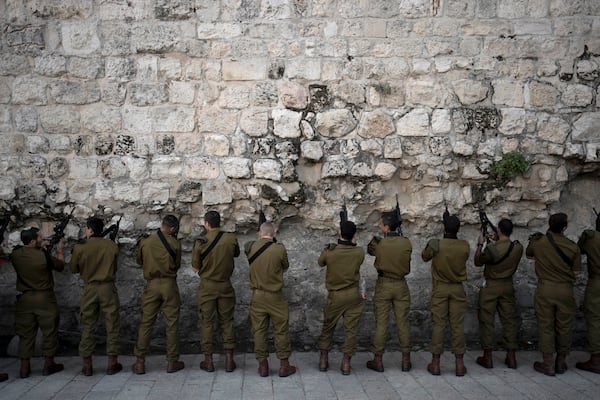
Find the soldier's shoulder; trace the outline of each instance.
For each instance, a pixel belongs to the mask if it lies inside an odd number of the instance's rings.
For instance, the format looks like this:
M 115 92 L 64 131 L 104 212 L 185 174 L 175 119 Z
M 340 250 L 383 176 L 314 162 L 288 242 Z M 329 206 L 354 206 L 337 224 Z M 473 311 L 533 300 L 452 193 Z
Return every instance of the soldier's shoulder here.
M 325 246 L 325 250 L 334 250 L 337 246 L 338 245 L 334 243 L 330 243 Z
M 256 241 L 252 240 L 245 243 L 244 242 L 244 247 L 245 253 L 249 253 L 251 249 L 255 242 Z
M 584 242 L 588 240 L 592 239 L 596 237 L 596 235 L 599 239 L 600 237 L 595 230 L 589 229 L 583 231 L 580 238 L 580 242 Z
M 541 239 L 545 235 L 541 232 L 535 232 L 529 236 L 529 241 L 537 241 Z
M 196 243 L 200 244 L 198 245 L 203 245 L 207 243 L 208 241 L 208 240 L 205 236 L 201 236 L 196 239 Z

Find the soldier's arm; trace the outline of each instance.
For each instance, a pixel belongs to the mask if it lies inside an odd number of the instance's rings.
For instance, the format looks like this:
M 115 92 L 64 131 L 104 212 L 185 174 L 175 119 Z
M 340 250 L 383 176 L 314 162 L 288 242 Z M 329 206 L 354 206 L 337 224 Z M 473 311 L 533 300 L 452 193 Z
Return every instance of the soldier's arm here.
M 138 245 L 136 259 L 138 265 L 143 266 L 143 250 L 142 252 L 143 245 L 140 240 L 140 242 L 138 242 Z
M 535 243 L 544 235 L 540 232 L 537 232 L 529 236 L 529 242 L 525 252 L 528 259 L 535 259 Z
M 65 263 L 64 260 L 64 251 L 62 239 L 58 242 L 56 249 L 57 251 L 57 255 L 56 257 L 52 257 L 52 268 L 55 270 L 60 272 L 64 270 Z
M 178 245 L 176 248 L 176 259 L 175 261 L 177 270 L 178 269 L 180 269 L 181 265 L 182 252 L 181 245 L 179 241 L 177 241 Z
M 191 264 L 192 268 L 196 273 L 199 272 L 200 267 L 199 262 L 199 255 L 200 253 L 199 249 L 199 245 L 197 241 L 195 241 L 194 244 L 192 252 L 192 260 Z
M 234 245 L 234 257 L 238 257 L 241 254 L 240 249 L 239 243 L 237 239 L 237 238 L 234 237 L 235 244 Z
M 426 246 L 423 250 L 421 256 L 422 256 L 422 260 L 426 262 L 431 260 L 439 250 L 439 243 L 440 242 L 435 239 L 433 239 L 428 242 Z
M 367 247 L 367 251 L 369 255 L 374 256 L 375 256 L 375 254 L 376 248 L 379 243 L 381 240 L 381 238 L 376 236 L 374 236 L 368 244 Z
M 328 251 L 326 247 L 325 249 L 323 249 L 318 259 L 318 264 L 321 268 L 322 267 L 326 266 L 326 261 L 327 251 Z
M 573 258 L 573 271 L 577 273 L 581 272 L 582 271 L 581 262 L 581 252 L 578 246 L 577 249 L 576 253 Z
M 282 263 L 282 265 L 283 271 L 287 271 L 289 267 L 289 264 L 287 252 L 285 248 L 283 248 Z
M 80 268 L 78 264 L 79 262 L 79 256 L 80 258 L 79 252 L 78 245 L 75 245 L 74 249 L 73 249 L 69 266 L 72 273 L 80 273 Z

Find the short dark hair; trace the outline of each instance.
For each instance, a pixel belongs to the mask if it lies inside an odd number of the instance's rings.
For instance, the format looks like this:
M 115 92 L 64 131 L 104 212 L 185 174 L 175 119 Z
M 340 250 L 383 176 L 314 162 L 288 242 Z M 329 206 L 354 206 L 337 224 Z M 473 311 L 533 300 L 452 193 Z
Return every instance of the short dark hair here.
M 179 226 L 179 221 L 177 217 L 173 215 L 170 214 L 165 216 L 162 220 L 162 225 L 163 227 L 174 228 L 178 228 Z
M 382 214 L 381 219 L 382 222 L 384 226 L 388 226 L 390 230 L 391 231 L 395 231 L 398 227 L 398 221 L 394 212 L 387 212 Z
M 220 214 L 216 211 L 212 210 L 205 213 L 204 218 L 205 222 L 206 222 L 213 228 L 215 228 L 220 227 L 221 219 Z
M 345 221 L 340 224 L 340 233 L 341 237 L 345 240 L 352 240 L 352 239 L 356 233 L 357 229 L 355 224 L 351 221 Z
M 460 222 L 459 218 L 455 215 L 451 215 L 445 219 L 443 223 L 444 224 L 445 232 L 451 234 L 457 234 L 459 230 L 460 226 Z
M 568 223 L 568 218 L 567 214 L 563 213 L 555 213 L 550 216 L 549 221 L 549 228 L 551 232 L 556 233 L 560 233 L 567 227 Z
M 37 240 L 39 229 L 35 227 L 31 227 L 22 231 L 20 236 L 22 241 L 24 245 L 28 245 L 32 240 Z
M 95 217 L 91 217 L 87 219 L 86 226 L 93 231 L 93 236 L 100 236 L 102 233 L 104 229 L 104 222 L 99 218 Z
M 513 224 L 511 220 L 505 218 L 500 220 L 498 224 L 498 228 L 505 236 L 509 236 L 512 234 L 513 230 Z

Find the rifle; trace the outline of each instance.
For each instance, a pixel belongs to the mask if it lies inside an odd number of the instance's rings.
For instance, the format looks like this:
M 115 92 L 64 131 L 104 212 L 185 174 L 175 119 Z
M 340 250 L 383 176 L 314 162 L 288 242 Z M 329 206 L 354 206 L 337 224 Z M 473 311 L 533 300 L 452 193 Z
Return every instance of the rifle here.
M 343 203 L 341 211 L 339 212 L 340 220 L 340 229 L 342 225 L 343 224 L 348 221 L 348 213 L 347 209 L 346 202 L 345 198 L 343 196 Z
M 398 195 L 396 192 L 396 199 L 395 214 L 398 224 L 396 231 L 401 236 L 403 236 L 402 227 L 402 219 L 399 204 Z
M 4 239 L 4 235 L 7 229 L 10 222 L 10 214 L 6 214 L 0 222 L 0 244 L 2 243 Z
M 498 234 L 497 228 L 491 223 L 484 210 L 479 210 L 479 215 L 481 226 L 481 231 L 487 242 L 489 242 L 489 237 L 488 228 L 489 226 L 496 235 Z
M 444 199 L 443 201 L 445 209 L 445 210 L 443 213 L 442 218 L 445 225 L 447 221 L 450 216 L 450 215 L 447 204 L 446 200 Z
M 47 252 L 50 252 L 54 245 L 56 245 L 65 235 L 64 231 L 67 225 L 71 218 L 74 211 L 74 207 L 69 214 L 62 219 L 62 221 L 54 226 L 54 235 L 50 238 L 49 243 L 46 249 Z
M 258 228 L 259 232 L 261 227 L 263 223 L 267 222 L 267 220 L 263 210 L 263 207 L 262 202 L 259 202 L 259 209 Z
M 596 231 L 600 231 L 600 215 L 593 206 L 592 208 L 596 216 Z
M 102 232 L 101 237 L 105 237 L 106 235 L 110 234 L 110 240 L 115 241 L 118 234 L 119 229 L 122 216 L 120 216 L 119 221 L 118 219 L 117 223 L 113 224 Z

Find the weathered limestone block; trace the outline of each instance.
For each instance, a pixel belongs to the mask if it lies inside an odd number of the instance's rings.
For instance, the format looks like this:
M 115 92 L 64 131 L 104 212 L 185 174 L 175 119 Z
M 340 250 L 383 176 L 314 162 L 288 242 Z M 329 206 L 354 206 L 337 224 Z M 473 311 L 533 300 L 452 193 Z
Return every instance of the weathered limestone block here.
M 101 156 L 105 155 L 112 154 L 114 147 L 114 137 L 107 135 L 100 136 L 94 136 L 94 146 L 95 154 Z
M 99 132 L 103 133 L 110 132 L 118 132 L 121 128 L 121 112 L 120 108 L 115 108 L 96 107 L 92 108 L 87 108 L 82 110 L 81 117 L 82 126 L 94 132 Z
M 335 138 L 344 136 L 352 131 L 356 126 L 357 122 L 349 109 L 335 109 L 317 113 L 314 126 L 315 128 L 322 136 Z
M 452 85 L 455 93 L 459 99 L 460 102 L 467 105 L 477 103 L 485 99 L 487 96 L 489 89 L 486 83 L 481 81 L 472 80 L 466 79 L 463 79 L 452 82 Z
M 46 187 L 41 183 L 35 182 L 31 182 L 23 183 L 21 185 L 16 187 L 17 198 L 22 201 L 29 203 L 44 203 L 47 194 Z
M 62 154 L 66 154 L 71 153 L 73 149 L 71 145 L 71 140 L 69 136 L 63 135 L 50 135 L 49 140 L 50 150 Z
M 445 134 L 450 132 L 452 128 L 452 123 L 451 114 L 450 110 L 446 109 L 436 109 L 432 111 L 431 122 L 431 130 L 433 134 Z
M 68 107 L 53 106 L 40 109 L 40 123 L 43 129 L 46 133 L 57 134 L 71 134 L 78 133 L 80 128 L 80 116 L 78 111 L 72 108 Z
M 123 109 L 123 129 L 128 132 L 135 133 L 149 133 L 152 129 L 152 110 L 147 108 L 140 108 L 128 107 Z
M 295 58 L 293 59 L 288 59 L 286 62 L 285 73 L 285 77 L 289 79 L 299 79 L 312 80 L 317 81 L 321 79 L 321 62 L 319 59 L 307 58 Z
M 28 57 L 22 55 L 12 54 L 7 54 L 0 58 L 0 75 L 25 75 L 31 71 L 31 66 Z
M 230 184 L 224 181 L 212 181 L 212 180 L 204 183 L 202 190 L 202 203 L 204 206 L 222 204 L 228 204 L 233 201 L 233 197 L 232 188 Z
M 48 138 L 40 136 L 36 136 L 28 135 L 26 138 L 26 149 L 28 153 L 32 154 L 47 153 L 49 150 L 49 142 Z
M 530 106 L 544 108 L 552 108 L 556 106 L 557 101 L 559 94 L 558 90 L 552 85 L 548 83 L 537 81 L 533 81 L 528 84 L 529 98 L 529 102 Z
M 220 172 L 219 168 L 219 164 L 215 161 L 207 157 L 187 157 L 185 161 L 183 173 L 184 177 L 191 180 L 198 180 L 215 179 L 219 177 Z
M 585 112 L 578 117 L 573 124 L 573 129 L 571 137 L 573 141 L 596 142 L 600 141 L 598 133 L 598 127 L 600 127 L 600 112 Z
M 467 143 L 460 141 L 455 141 L 452 147 L 452 151 L 456 154 L 464 156 L 469 156 L 473 154 L 474 154 L 474 150 L 473 146 Z
M 7 133 L 11 131 L 12 129 L 11 117 L 11 113 L 9 109 L 4 107 L 0 109 L 0 133 Z
M 91 81 L 82 82 L 62 80 L 54 81 L 49 84 L 51 98 L 58 104 L 87 104 L 97 102 L 100 100 L 101 92 L 95 82 Z
M 597 62 L 593 60 L 578 60 L 575 67 L 577 77 L 582 80 L 590 81 L 594 81 L 596 79 L 600 76 L 600 68 Z
M 168 87 L 166 83 L 133 83 L 129 85 L 129 99 L 132 104 L 138 106 L 144 106 L 162 104 L 168 101 L 169 98 Z
M 0 79 L 0 104 L 7 104 L 10 102 L 11 98 L 11 90 L 10 83 L 8 79 Z
M 21 158 L 22 177 L 27 178 L 44 178 L 47 174 L 47 162 L 45 158 L 41 156 L 37 155 L 26 155 Z
M 125 101 L 126 95 L 126 86 L 124 83 L 115 81 L 107 81 L 102 84 L 101 92 L 101 96 L 102 100 L 106 105 L 119 106 L 123 105 Z
M 320 160 L 323 156 L 323 147 L 321 141 L 303 141 L 301 144 L 301 156 L 306 159 L 312 161 L 316 162 Z
M 249 106 L 250 104 L 251 88 L 247 86 L 241 85 L 234 85 L 232 86 L 228 86 L 222 89 L 220 95 L 218 102 L 218 105 L 223 108 L 243 109 Z
M 449 137 L 445 136 L 444 137 L 434 136 L 429 139 L 429 149 L 431 153 L 435 156 L 441 157 L 445 157 L 451 154 L 452 148 Z
M 99 58 L 70 57 L 66 65 L 67 71 L 70 75 L 76 78 L 89 79 L 93 79 L 100 78 L 104 76 L 104 60 Z
M 167 57 L 158 59 L 158 73 L 160 79 L 180 79 L 182 75 L 182 63 L 180 59 L 173 57 Z
M 168 182 L 147 181 L 142 184 L 141 191 L 140 203 L 144 204 L 163 205 L 167 203 L 169 199 L 170 195 L 170 186 Z
M 126 163 L 129 174 L 129 178 L 134 181 L 142 181 L 148 179 L 150 172 L 151 168 L 149 164 L 149 160 L 143 158 L 137 157 L 128 156 L 124 156 L 120 158 Z
M 374 175 L 384 181 L 391 179 L 395 173 L 397 169 L 397 167 L 393 164 L 385 162 L 379 162 L 375 167 L 374 172 L 373 170 Z
M 37 74 L 52 77 L 56 77 L 61 75 L 65 73 L 67 69 L 66 66 L 66 58 L 62 56 L 49 54 L 50 55 L 44 55 L 35 59 L 35 63 L 34 70 Z
M 120 157 L 112 157 L 109 159 L 101 159 L 98 165 L 99 173 L 101 173 L 104 178 L 109 179 L 125 178 L 129 176 L 129 171 L 126 162 Z
M 44 79 L 25 76 L 26 77 L 17 77 L 14 81 L 12 91 L 12 101 L 14 104 L 35 105 L 43 105 L 47 104 L 47 97 L 46 93 L 47 81 Z
M 136 69 L 137 73 L 136 76 L 137 80 L 144 82 L 151 81 L 156 81 L 158 77 L 158 57 L 151 55 L 147 55 L 142 57 L 141 57 L 136 60 Z
M 70 171 L 70 178 L 77 180 L 82 179 L 93 179 L 96 177 L 98 164 L 97 160 L 90 158 L 75 157 L 70 160 L 69 173 Z
M 549 141 L 555 143 L 565 143 L 571 129 L 570 125 L 564 119 L 559 116 L 543 114 L 538 121 L 538 131 L 537 135 L 540 139 Z
M 198 110 L 197 117 L 197 124 L 198 132 L 205 132 L 227 134 L 232 134 L 236 131 L 238 116 L 238 110 L 223 110 L 216 108 Z
M 17 109 L 13 113 L 13 117 L 15 128 L 16 130 L 24 132 L 36 132 L 38 124 L 37 120 L 38 118 L 37 110 L 32 107 L 22 107 Z
M 357 105 L 365 102 L 365 89 L 364 85 L 356 82 L 348 81 L 343 81 L 334 86 L 332 90 L 332 94 L 343 101 L 348 104 L 353 104 Z
M 163 53 L 171 51 L 184 50 L 181 47 L 181 38 L 182 34 L 180 28 L 181 24 L 176 22 L 164 22 L 160 23 L 152 22 L 142 22 L 134 24 L 131 28 L 131 49 L 133 53 Z
M 173 81 L 169 83 L 168 89 L 169 95 L 169 99 L 171 103 L 188 104 L 193 104 L 195 97 L 195 83 Z
M 267 78 L 267 73 L 268 67 L 266 61 L 263 59 L 249 59 L 241 61 L 223 61 L 222 66 L 222 79 L 226 81 L 246 81 L 263 80 Z
M 228 156 L 230 149 L 230 144 L 227 136 L 223 135 L 206 135 L 204 141 L 204 153 L 213 156 Z
M 62 157 L 57 157 L 52 159 L 48 165 L 48 176 L 53 179 L 56 179 L 62 177 L 69 172 L 69 164 L 68 160 Z
M 269 114 L 268 110 L 261 108 L 247 108 L 242 110 L 240 118 L 240 129 L 246 134 L 253 137 L 258 137 L 265 136 L 268 132 L 268 126 Z
M 86 22 L 64 22 L 61 26 L 61 33 L 63 49 L 66 55 L 86 55 L 94 53 L 99 49 L 101 44 L 97 32 L 97 28 L 94 23 Z
M 262 179 L 266 179 L 276 181 L 280 181 L 282 177 L 282 167 L 281 163 L 277 160 L 273 159 L 259 159 L 254 162 L 252 166 L 255 178 Z
M 524 103 L 524 89 L 522 84 L 518 82 L 506 80 L 496 80 L 492 82 L 493 92 L 492 103 L 498 105 L 503 105 L 513 107 L 522 107 Z
M 300 121 L 302 117 L 301 113 L 286 109 L 278 109 L 272 109 L 272 115 L 274 127 L 274 131 L 273 132 L 276 136 L 284 138 L 296 138 L 301 136 L 300 125 Z
M 594 92 L 593 88 L 586 85 L 578 84 L 571 85 L 567 85 L 562 94 L 561 99 L 562 103 L 566 106 L 573 107 L 584 107 L 588 106 L 593 103 Z
M 371 177 L 373 174 L 373 169 L 372 165 L 368 162 L 356 162 L 355 164 L 351 166 L 350 171 L 350 175 L 360 177 Z
M 140 196 L 141 184 L 137 182 L 128 182 L 126 181 L 122 182 L 118 181 L 113 183 L 113 190 L 112 197 L 114 200 L 121 201 L 128 203 L 132 203 L 140 201 Z
M 526 113 L 523 109 L 511 108 L 501 109 L 502 121 L 498 129 L 503 134 L 508 136 L 521 134 L 524 133 L 526 126 Z
M 348 140 L 344 140 L 340 141 L 340 152 L 344 159 L 348 159 L 353 158 L 358 156 L 360 152 L 360 147 L 358 142 L 353 139 Z
M 110 57 L 106 59 L 105 69 L 106 77 L 113 79 L 117 81 L 130 81 L 135 78 L 136 73 L 136 69 L 135 64 L 133 60 L 127 58 L 115 57 Z
M 180 177 L 183 169 L 182 161 L 181 157 L 163 156 L 152 157 L 151 166 L 150 177 L 153 179 L 171 179 Z
M 309 94 L 306 86 L 302 85 L 292 82 L 287 81 L 283 81 L 278 84 L 279 99 L 283 105 L 287 108 L 294 110 L 302 110 L 306 108 L 308 104 L 308 100 Z
M 395 131 L 395 127 L 392 118 L 382 110 L 379 109 L 372 112 L 365 112 L 362 116 L 357 131 L 358 135 L 364 138 L 384 138 Z
M 476 165 L 472 164 L 466 164 L 464 167 L 461 175 L 463 179 L 470 179 L 479 180 L 484 179 L 488 176 L 485 174 L 481 174 L 478 170 Z
M 298 160 L 299 156 L 299 148 L 291 141 L 279 141 L 275 143 L 275 155 L 279 160 L 284 161 L 294 161 Z
M 237 179 L 247 179 L 251 177 L 251 168 L 252 164 L 251 160 L 247 158 L 237 157 L 229 157 L 222 160 L 221 164 L 223 172 L 227 177 Z
M 388 159 L 395 159 L 402 158 L 402 142 L 400 137 L 396 136 L 389 136 L 384 139 L 384 157 Z
M 439 84 L 430 79 L 412 79 L 408 78 L 406 82 L 406 103 L 409 105 L 423 105 L 433 107 L 438 107 L 446 105 L 448 98 L 447 90 L 442 88 Z
M 367 139 L 360 141 L 360 150 L 371 154 L 377 157 L 382 156 L 383 152 L 383 139 Z
M 428 136 L 430 132 L 429 117 L 429 113 L 426 109 L 420 108 L 415 108 L 399 119 L 396 123 L 396 130 L 399 136 Z
M 177 201 L 185 203 L 193 203 L 197 202 L 200 198 L 202 194 L 202 183 L 190 181 L 186 181 L 181 184 L 177 190 L 176 195 Z
M 242 25 L 235 23 L 226 23 L 216 22 L 214 23 L 202 23 L 198 24 L 197 29 L 197 38 L 202 40 L 209 39 L 230 39 L 236 37 L 242 36 Z
M 342 177 L 348 175 L 348 168 L 344 160 L 331 160 L 330 161 L 326 161 L 323 165 L 321 173 L 321 178 Z
M 157 107 L 153 109 L 151 113 L 152 117 L 152 125 L 157 132 L 190 132 L 194 129 L 195 123 L 195 109 L 181 106 L 166 106 L 162 107 Z

